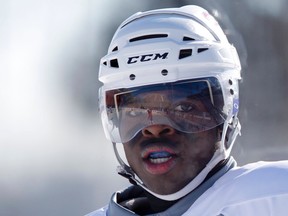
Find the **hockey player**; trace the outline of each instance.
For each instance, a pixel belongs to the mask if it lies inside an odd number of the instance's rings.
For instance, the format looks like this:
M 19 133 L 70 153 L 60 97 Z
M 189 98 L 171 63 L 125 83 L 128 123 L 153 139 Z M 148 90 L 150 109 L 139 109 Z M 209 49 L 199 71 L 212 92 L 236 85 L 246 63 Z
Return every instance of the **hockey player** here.
M 100 110 L 103 126 L 107 137 L 113 144 L 116 156 L 120 164 L 119 174 L 129 179 L 133 185 L 123 191 L 115 192 L 108 205 L 87 216 L 113 215 L 118 216 L 141 215 L 238 216 L 283 216 L 288 214 L 288 161 L 260 162 L 238 167 L 230 152 L 241 127 L 237 116 L 239 105 L 238 82 L 241 78 L 241 68 L 237 52 L 229 42 L 215 19 L 203 8 L 196 6 L 185 6 L 180 8 L 159 9 L 135 14 L 121 24 L 115 34 L 110 45 L 108 54 L 101 59 L 99 77 L 103 85 L 100 89 Z M 120 155 L 119 146 L 124 148 L 125 156 Z

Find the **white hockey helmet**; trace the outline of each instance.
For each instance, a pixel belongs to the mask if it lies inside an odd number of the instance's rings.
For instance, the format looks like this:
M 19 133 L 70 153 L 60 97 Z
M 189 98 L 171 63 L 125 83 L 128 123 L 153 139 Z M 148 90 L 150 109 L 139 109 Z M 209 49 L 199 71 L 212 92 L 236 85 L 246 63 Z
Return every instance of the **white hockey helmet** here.
M 241 78 L 240 72 L 241 68 L 239 58 L 235 48 L 228 41 L 223 31 L 216 20 L 205 9 L 193 5 L 179 8 L 168 8 L 136 13 L 123 22 L 116 31 L 109 47 L 108 54 L 101 59 L 99 74 L 99 79 L 103 84 L 99 91 L 99 101 L 101 118 L 106 136 L 114 145 L 115 152 L 121 167 L 121 174 L 125 175 L 159 198 L 166 200 L 175 200 L 186 195 L 200 184 L 215 165 L 229 156 L 233 144 L 240 131 L 240 124 L 237 117 L 239 105 L 238 82 Z M 120 116 L 129 109 L 130 115 L 135 115 L 134 107 L 125 106 L 125 97 L 141 97 L 142 93 L 151 89 L 162 88 L 163 84 L 170 90 L 176 89 L 183 84 L 187 90 L 185 94 L 193 95 L 205 90 L 208 101 L 212 106 L 207 106 L 217 113 L 212 115 L 214 121 L 192 122 L 187 120 L 182 124 L 175 123 L 175 117 L 166 117 L 160 118 L 158 124 L 169 122 L 171 126 L 178 130 L 189 133 L 200 132 L 223 124 L 223 131 L 219 149 L 215 153 L 213 157 L 200 174 L 181 190 L 173 194 L 165 195 L 156 194 L 144 186 L 140 179 L 136 178 L 134 173 L 128 165 L 124 163 L 117 151 L 116 144 L 126 142 L 151 123 L 143 121 L 140 125 L 135 124 L 128 128 L 129 122 L 121 124 L 125 119 Z M 156 103 L 163 111 L 166 107 L 156 99 L 151 103 Z M 143 113 L 143 108 L 139 105 L 137 109 L 137 115 Z

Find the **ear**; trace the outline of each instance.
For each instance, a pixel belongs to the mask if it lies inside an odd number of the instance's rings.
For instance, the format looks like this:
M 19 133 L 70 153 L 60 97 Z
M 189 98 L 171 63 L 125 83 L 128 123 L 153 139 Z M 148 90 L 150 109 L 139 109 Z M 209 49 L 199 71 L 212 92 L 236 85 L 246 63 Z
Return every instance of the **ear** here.
M 222 124 L 218 126 L 217 129 L 217 141 L 221 141 L 222 136 L 223 132 L 223 124 Z M 230 125 L 227 129 L 225 136 L 225 147 L 227 147 L 227 145 L 231 131 L 232 131 Z
M 221 141 L 223 130 L 223 124 L 222 124 L 218 126 L 216 131 L 217 133 L 217 134 L 216 137 L 217 135 L 217 140 L 218 142 Z

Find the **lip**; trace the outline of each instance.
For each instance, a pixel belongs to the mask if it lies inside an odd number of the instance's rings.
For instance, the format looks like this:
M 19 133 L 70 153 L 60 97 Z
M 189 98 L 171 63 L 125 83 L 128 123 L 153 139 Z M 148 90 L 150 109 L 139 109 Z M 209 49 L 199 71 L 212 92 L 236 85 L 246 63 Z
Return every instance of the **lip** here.
M 164 146 L 151 146 L 144 149 L 141 155 L 142 158 L 144 163 L 144 166 L 147 172 L 153 175 L 159 175 L 164 174 L 168 172 L 175 166 L 176 162 L 177 156 L 176 152 L 172 149 L 168 147 Z M 151 155 L 162 155 L 158 157 L 151 157 Z

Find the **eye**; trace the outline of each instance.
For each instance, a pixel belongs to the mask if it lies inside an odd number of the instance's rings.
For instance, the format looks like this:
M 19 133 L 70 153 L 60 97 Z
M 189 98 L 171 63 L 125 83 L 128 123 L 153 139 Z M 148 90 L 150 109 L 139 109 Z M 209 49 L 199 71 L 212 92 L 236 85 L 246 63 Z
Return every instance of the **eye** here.
M 134 117 L 140 114 L 138 113 L 134 110 L 129 110 L 131 111 L 127 112 L 128 115 L 132 117 Z
M 184 104 L 180 104 L 175 107 L 174 110 L 180 112 L 189 112 L 195 109 L 195 105 L 188 103 L 182 103 Z
M 125 108 L 125 114 L 130 117 L 135 117 L 140 116 L 143 112 L 141 109 L 137 108 Z

